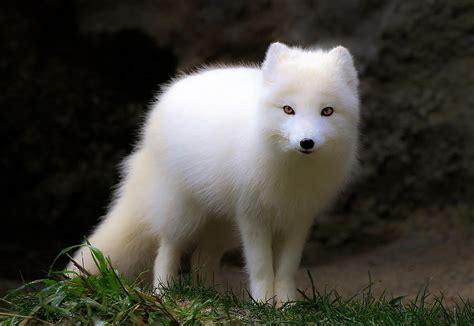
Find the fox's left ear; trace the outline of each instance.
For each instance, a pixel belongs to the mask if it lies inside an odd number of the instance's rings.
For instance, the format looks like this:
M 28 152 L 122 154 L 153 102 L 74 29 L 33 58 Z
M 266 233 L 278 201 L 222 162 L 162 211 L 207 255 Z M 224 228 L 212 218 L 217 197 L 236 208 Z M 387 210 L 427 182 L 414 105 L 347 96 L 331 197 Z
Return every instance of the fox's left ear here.
M 283 58 L 289 50 L 288 46 L 282 43 L 278 42 L 273 42 L 268 48 L 262 66 L 263 76 L 270 77 L 274 67 L 278 65 L 278 64 Z
M 359 82 L 357 72 L 354 65 L 353 59 L 349 51 L 345 47 L 339 46 L 331 50 L 329 54 L 335 57 L 337 61 L 340 65 L 344 74 L 344 76 L 349 86 L 355 90 L 357 90 Z

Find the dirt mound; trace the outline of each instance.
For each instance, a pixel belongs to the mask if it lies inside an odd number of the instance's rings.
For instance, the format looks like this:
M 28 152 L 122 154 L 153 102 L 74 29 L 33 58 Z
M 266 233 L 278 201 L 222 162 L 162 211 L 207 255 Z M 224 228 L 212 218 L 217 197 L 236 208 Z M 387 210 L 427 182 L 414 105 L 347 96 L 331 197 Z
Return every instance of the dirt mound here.
M 474 300 L 474 231 L 451 231 L 446 233 L 431 231 L 425 231 L 406 236 L 390 243 L 366 249 L 359 253 L 351 252 L 350 248 L 343 248 L 339 251 L 324 252 L 322 248 L 320 252 L 313 255 L 314 261 L 303 267 L 297 273 L 297 285 L 301 290 L 311 291 L 311 282 L 308 276 L 308 270 L 313 277 L 316 289 L 320 291 L 336 289 L 341 295 L 348 298 L 361 292 L 372 282 L 372 292 L 376 295 L 380 295 L 384 291 L 395 296 L 404 296 L 411 299 L 415 298 L 418 292 L 427 287 L 429 292 L 434 295 L 443 295 L 448 302 L 454 302 L 460 298 Z M 242 293 L 241 286 L 246 284 L 246 274 L 240 267 L 225 265 L 223 269 L 224 277 L 238 293 Z

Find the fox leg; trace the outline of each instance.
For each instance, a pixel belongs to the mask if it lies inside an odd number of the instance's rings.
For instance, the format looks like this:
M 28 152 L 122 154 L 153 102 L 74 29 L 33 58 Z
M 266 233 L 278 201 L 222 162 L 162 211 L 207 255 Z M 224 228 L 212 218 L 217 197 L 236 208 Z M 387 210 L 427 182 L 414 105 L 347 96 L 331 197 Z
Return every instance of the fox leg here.
M 238 246 L 239 242 L 238 234 L 235 229 L 235 226 L 229 221 L 222 219 L 212 218 L 205 226 L 201 234 L 200 233 L 196 249 L 193 253 L 191 260 L 191 269 L 194 281 L 201 281 L 208 286 L 216 284 L 221 284 L 220 271 L 220 262 L 224 253 L 229 250 Z
M 260 221 L 256 221 L 250 216 L 237 214 L 237 215 L 241 235 L 244 254 L 246 261 L 246 266 L 249 276 L 251 297 L 255 300 L 263 302 L 273 299 L 274 295 L 274 276 L 272 250 L 272 234 L 270 226 Z
M 299 266 L 302 253 L 309 227 L 300 225 L 289 230 L 286 230 L 284 234 L 279 237 L 274 246 L 274 261 L 275 275 L 274 288 L 277 304 L 280 304 L 287 301 L 295 300 L 297 295 L 295 279 L 295 275 Z
M 177 276 L 180 266 L 181 256 L 188 250 L 202 230 L 202 226 L 205 221 L 205 217 L 193 201 L 189 200 L 187 196 L 171 184 L 165 186 L 168 192 L 159 197 L 154 215 L 157 216 L 155 227 L 155 232 L 159 237 L 159 247 L 156 254 L 153 271 L 153 286 L 158 289 L 162 286 L 172 281 Z
M 153 283 L 154 287 L 159 289 L 162 285 L 166 285 L 173 280 L 174 277 L 178 274 L 179 266 L 181 255 L 181 249 L 174 243 L 166 238 L 160 239 L 160 243 L 155 261 L 154 268 L 154 281 Z

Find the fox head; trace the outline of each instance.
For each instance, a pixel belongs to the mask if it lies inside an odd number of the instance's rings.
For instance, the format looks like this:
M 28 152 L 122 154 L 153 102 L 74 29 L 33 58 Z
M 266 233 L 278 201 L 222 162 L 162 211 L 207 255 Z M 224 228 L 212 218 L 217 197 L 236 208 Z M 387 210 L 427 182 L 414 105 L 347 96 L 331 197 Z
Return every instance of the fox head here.
M 261 112 L 264 116 L 261 127 L 265 130 L 265 134 L 283 151 L 313 156 L 326 152 L 356 151 L 358 134 L 359 112 L 358 79 L 351 55 L 348 50 L 340 46 L 328 51 L 320 50 L 308 50 L 287 46 L 278 42 L 270 45 L 261 68 L 263 88 L 261 107 Z

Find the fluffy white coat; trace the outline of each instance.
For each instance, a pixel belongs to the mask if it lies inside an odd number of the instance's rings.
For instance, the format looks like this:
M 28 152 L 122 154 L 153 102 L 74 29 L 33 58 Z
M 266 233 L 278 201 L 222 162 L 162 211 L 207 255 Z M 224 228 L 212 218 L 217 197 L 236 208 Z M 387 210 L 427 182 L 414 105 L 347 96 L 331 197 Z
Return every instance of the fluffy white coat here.
M 289 47 L 280 43 L 272 43 L 261 67 L 222 67 L 205 69 L 172 82 L 159 97 L 146 120 L 140 142 L 123 166 L 123 179 L 115 200 L 108 213 L 89 238 L 90 243 L 104 252 L 116 268 L 130 278 L 152 269 L 150 276 L 157 287 L 177 274 L 181 255 L 192 249 L 192 269 L 206 281 L 218 282 L 219 262 L 224 252 L 241 244 L 243 248 L 253 299 L 266 300 L 275 297 L 280 303 L 296 297 L 295 276 L 307 234 L 316 215 L 330 203 L 350 177 L 357 162 L 359 111 L 358 80 L 351 56 L 345 48 L 339 46 L 329 51 Z M 88 250 L 82 248 L 74 258 L 92 273 L 97 270 Z M 301 147 L 302 139 L 311 139 L 314 145 L 308 150 Z M 330 116 L 323 115 L 322 110 L 329 107 L 334 110 Z M 283 106 L 289 106 L 294 114 L 285 113 Z

